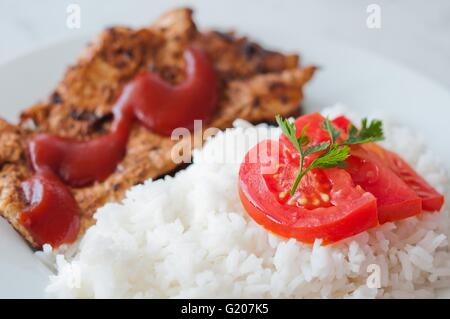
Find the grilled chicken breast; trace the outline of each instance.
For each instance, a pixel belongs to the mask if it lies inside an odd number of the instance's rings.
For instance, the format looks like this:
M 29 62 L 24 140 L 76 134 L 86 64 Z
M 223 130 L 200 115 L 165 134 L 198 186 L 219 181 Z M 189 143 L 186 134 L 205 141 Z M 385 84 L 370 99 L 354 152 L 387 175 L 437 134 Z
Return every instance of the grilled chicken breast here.
M 218 108 L 210 126 L 224 129 L 230 126 L 235 119 L 240 118 L 253 122 L 273 121 L 275 114 L 287 116 L 297 113 L 303 97 L 302 89 L 304 84 L 310 80 L 315 70 L 314 66 L 300 68 L 298 55 L 270 51 L 251 41 L 232 32 L 225 33 L 216 31 L 199 32 L 192 18 L 192 11 L 186 7 L 167 12 L 151 26 L 136 30 L 126 27 L 113 27 L 106 30 L 90 43 L 74 66 L 70 67 L 52 94 L 46 99 L 23 111 L 18 125 L 12 125 L 0 119 L 0 212 L 33 247 L 38 246 L 26 229 L 18 221 L 18 216 L 28 206 L 20 183 L 32 174 L 27 161 L 27 143 L 36 133 L 45 132 L 80 140 L 87 140 L 108 132 L 113 118 L 112 108 L 125 84 L 142 70 L 150 70 L 159 74 L 165 81 L 175 84 L 182 83 L 185 78 L 183 52 L 190 45 L 199 46 L 206 52 L 216 71 L 219 81 L 220 98 Z M 178 167 L 171 159 L 171 150 L 176 142 L 167 137 L 153 133 L 136 123 L 128 143 L 126 155 L 115 172 L 103 182 L 86 187 L 71 189 L 82 212 L 80 235 L 94 223 L 93 215 L 97 208 L 110 201 L 119 201 L 127 189 L 150 178 L 155 179 L 171 172 Z

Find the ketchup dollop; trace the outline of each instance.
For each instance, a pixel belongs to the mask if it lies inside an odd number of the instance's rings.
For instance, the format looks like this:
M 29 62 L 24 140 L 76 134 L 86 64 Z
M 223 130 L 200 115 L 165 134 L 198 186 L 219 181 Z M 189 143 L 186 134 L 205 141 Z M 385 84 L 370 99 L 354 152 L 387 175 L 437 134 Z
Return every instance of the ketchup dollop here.
M 34 173 L 31 178 L 23 183 L 23 190 L 30 204 L 29 208 L 21 213 L 20 221 L 31 233 L 39 245 L 49 243 L 56 247 L 63 243 L 75 241 L 79 230 L 79 209 L 68 187 L 81 187 L 103 181 L 116 170 L 117 165 L 123 158 L 126 152 L 126 147 L 133 123 L 137 121 L 153 132 L 167 136 L 177 127 L 184 127 L 192 130 L 194 120 L 210 121 L 216 109 L 218 98 L 218 86 L 215 72 L 205 53 L 200 48 L 192 47 L 185 51 L 184 56 L 186 64 L 186 77 L 183 83 L 174 86 L 166 82 L 153 72 L 142 72 L 126 85 L 114 107 L 114 119 L 111 132 L 88 141 L 79 141 L 44 133 L 36 135 L 29 143 L 29 156 Z
M 31 206 L 20 214 L 19 220 L 22 225 L 27 228 L 35 241 L 39 246 L 48 243 L 55 247 L 64 242 L 71 242 L 76 239 L 79 231 L 80 223 L 80 214 L 78 206 L 70 191 L 52 171 L 44 170 L 35 173 L 32 177 L 22 183 L 22 187 L 27 201 Z

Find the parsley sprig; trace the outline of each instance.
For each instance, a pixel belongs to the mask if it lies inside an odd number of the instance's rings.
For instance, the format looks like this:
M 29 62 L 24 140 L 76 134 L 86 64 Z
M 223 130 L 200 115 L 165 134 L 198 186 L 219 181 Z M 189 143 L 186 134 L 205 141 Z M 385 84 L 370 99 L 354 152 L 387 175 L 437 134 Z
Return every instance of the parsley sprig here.
M 330 141 L 323 142 L 315 145 L 311 145 L 311 140 L 306 134 L 307 126 L 303 127 L 302 131 L 298 138 L 295 124 L 277 115 L 276 120 L 283 133 L 298 151 L 300 158 L 299 173 L 289 193 L 293 196 L 301 180 L 311 169 L 318 168 L 346 167 L 345 161 L 350 155 L 350 149 L 349 145 L 353 145 L 372 142 L 380 141 L 384 139 L 384 135 L 382 127 L 382 122 L 378 120 L 372 120 L 369 124 L 366 118 L 362 119 L 361 124 L 361 130 L 351 124 L 348 130 L 348 135 L 346 140 L 337 143 L 341 131 L 335 128 L 328 118 L 325 119 L 322 128 L 330 134 Z M 305 167 L 305 159 L 307 155 L 322 152 L 319 156 L 312 161 L 309 166 Z

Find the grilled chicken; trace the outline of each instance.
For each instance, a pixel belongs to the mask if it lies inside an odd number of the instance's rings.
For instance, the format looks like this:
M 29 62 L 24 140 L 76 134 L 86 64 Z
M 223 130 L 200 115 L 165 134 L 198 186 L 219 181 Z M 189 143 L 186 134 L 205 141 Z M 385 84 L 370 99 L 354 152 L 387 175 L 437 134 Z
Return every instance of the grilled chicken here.
M 192 18 L 192 11 L 186 7 L 167 12 L 151 26 L 137 30 L 126 27 L 113 27 L 104 31 L 86 48 L 75 65 L 70 67 L 52 94 L 45 100 L 23 111 L 18 125 L 12 125 L 0 120 L 0 212 L 31 245 L 38 248 L 32 237 L 18 221 L 18 215 L 28 206 L 21 185 L 22 181 L 32 174 L 27 162 L 27 143 L 32 136 L 42 131 L 79 140 L 87 140 L 108 132 L 113 118 L 112 108 L 125 84 L 134 78 L 137 73 L 143 70 L 150 70 L 157 73 L 167 82 L 178 85 L 185 78 L 183 52 L 190 45 L 199 46 L 206 52 L 216 71 L 219 81 L 220 98 L 218 108 L 210 126 L 224 129 L 231 126 L 234 119 L 241 118 L 254 123 L 272 121 L 276 114 L 287 116 L 297 113 L 303 97 L 302 89 L 304 84 L 310 80 L 315 70 L 313 66 L 303 68 L 299 66 L 299 57 L 267 50 L 245 37 L 241 37 L 232 32 L 225 33 L 216 31 L 199 32 Z M 136 123 L 132 131 L 127 147 L 127 153 L 115 172 L 103 182 L 72 190 L 82 212 L 80 235 L 95 222 L 93 215 L 97 208 L 110 201 L 120 201 L 127 189 L 150 178 L 154 179 L 170 173 L 179 166 L 171 160 L 171 150 L 176 142 L 167 137 L 153 133 Z

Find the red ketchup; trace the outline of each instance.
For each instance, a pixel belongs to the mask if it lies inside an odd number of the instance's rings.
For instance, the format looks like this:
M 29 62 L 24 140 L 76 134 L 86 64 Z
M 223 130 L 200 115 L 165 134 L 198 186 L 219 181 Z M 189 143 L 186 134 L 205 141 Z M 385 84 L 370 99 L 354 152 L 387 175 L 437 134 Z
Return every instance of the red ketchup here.
M 48 243 L 53 246 L 57 246 L 64 242 L 71 242 L 76 239 L 79 231 L 80 223 L 80 214 L 78 206 L 70 191 L 52 171 L 44 170 L 34 174 L 31 178 L 23 182 L 22 186 L 26 199 L 31 206 L 20 214 L 19 220 L 22 225 L 26 227 L 38 245 L 42 245 Z
M 129 135 L 135 119 L 154 133 L 169 136 L 176 127 L 193 128 L 194 119 L 208 122 L 214 114 L 218 102 L 217 79 L 213 67 L 202 50 L 193 47 L 186 50 L 184 56 L 186 63 L 186 80 L 175 87 L 162 80 L 156 73 L 144 72 L 137 75 L 134 80 L 125 86 L 114 108 L 114 121 L 110 133 L 88 141 L 78 141 L 47 134 L 38 134 L 29 144 L 29 155 L 34 173 L 32 177 L 23 183 L 23 189 L 31 207 L 21 213 L 20 221 L 30 232 L 39 244 L 49 243 L 56 247 L 63 243 L 71 242 L 76 239 L 79 229 L 79 209 L 67 185 L 73 187 L 81 187 L 103 181 L 114 172 L 118 164 L 124 157 Z

